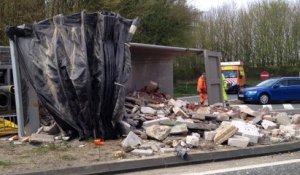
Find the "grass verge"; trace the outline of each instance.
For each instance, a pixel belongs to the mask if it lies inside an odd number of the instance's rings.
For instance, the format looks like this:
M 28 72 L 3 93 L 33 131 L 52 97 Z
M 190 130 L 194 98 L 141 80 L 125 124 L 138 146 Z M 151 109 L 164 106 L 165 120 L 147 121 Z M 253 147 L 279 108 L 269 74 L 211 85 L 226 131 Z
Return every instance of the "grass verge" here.
M 176 84 L 174 88 L 174 95 L 175 97 L 179 97 L 188 96 L 197 95 L 197 90 L 196 92 L 197 84 L 195 83 L 179 83 L 181 84 Z

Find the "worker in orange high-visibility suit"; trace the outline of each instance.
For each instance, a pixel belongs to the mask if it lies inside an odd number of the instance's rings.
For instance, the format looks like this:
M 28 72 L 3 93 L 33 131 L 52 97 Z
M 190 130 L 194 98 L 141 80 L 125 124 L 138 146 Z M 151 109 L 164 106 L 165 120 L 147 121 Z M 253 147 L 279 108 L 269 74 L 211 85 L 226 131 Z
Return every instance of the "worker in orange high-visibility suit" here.
M 207 91 L 206 80 L 205 73 L 204 73 L 199 77 L 197 85 L 197 92 L 198 92 L 200 97 L 200 101 L 201 105 L 205 105 L 204 104 L 207 98 Z

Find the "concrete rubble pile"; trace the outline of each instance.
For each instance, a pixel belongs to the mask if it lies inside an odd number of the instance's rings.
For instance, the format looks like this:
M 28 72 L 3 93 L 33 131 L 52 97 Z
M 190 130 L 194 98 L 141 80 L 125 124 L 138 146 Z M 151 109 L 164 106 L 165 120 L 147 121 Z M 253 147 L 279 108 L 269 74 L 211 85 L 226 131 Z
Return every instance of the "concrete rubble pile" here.
M 183 158 L 186 158 L 187 152 L 193 149 L 213 149 L 220 146 L 230 146 L 243 148 L 256 145 L 268 145 L 276 143 L 290 141 L 300 138 L 300 114 L 290 115 L 283 113 L 270 112 L 269 108 L 263 108 L 258 111 L 254 111 L 245 105 L 237 106 L 225 106 L 221 103 L 208 106 L 201 106 L 196 103 L 191 103 L 180 100 L 176 100 L 159 92 L 158 84 L 154 82 L 150 82 L 150 84 L 138 92 L 134 92 L 131 96 L 126 96 L 126 114 L 122 123 L 122 131 L 127 137 L 122 143 L 123 151 L 139 156 L 148 156 L 163 153 L 175 153 Z
M 214 104 L 209 106 L 201 106 L 197 103 L 191 103 L 180 100 L 176 100 L 160 92 L 157 82 L 150 82 L 149 85 L 137 92 L 135 92 L 125 98 L 125 114 L 123 119 L 119 124 L 120 132 L 124 138 L 121 145 L 123 150 L 118 152 L 124 157 L 125 153 L 133 154 L 140 157 L 145 156 L 157 155 L 167 153 L 175 154 L 183 159 L 187 159 L 188 152 L 195 150 L 207 151 L 214 150 L 218 148 L 236 147 L 241 148 L 258 145 L 268 145 L 300 139 L 300 114 L 290 115 L 286 113 L 271 112 L 268 108 L 263 108 L 258 111 L 254 111 L 245 105 L 236 105 L 226 106 L 221 103 Z M 32 144 L 51 143 L 58 143 L 64 140 L 69 140 L 70 138 L 59 134 L 61 131 L 55 122 L 50 122 L 47 126 L 43 126 L 35 133 L 30 136 L 18 140 L 17 135 L 9 139 L 16 144 L 20 144 L 27 142 Z

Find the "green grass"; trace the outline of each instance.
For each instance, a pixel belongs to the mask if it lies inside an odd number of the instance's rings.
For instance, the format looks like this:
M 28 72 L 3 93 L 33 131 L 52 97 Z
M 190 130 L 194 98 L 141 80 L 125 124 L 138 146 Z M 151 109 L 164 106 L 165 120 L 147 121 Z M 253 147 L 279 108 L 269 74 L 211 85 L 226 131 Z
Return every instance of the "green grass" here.
M 197 84 L 195 83 L 182 83 L 175 85 L 174 90 L 174 95 L 175 97 L 179 97 L 188 96 L 197 95 L 197 90 L 196 92 Z
M 196 92 L 197 85 L 196 83 L 186 82 L 180 82 L 182 83 L 177 83 L 174 87 L 174 97 L 178 98 L 179 97 L 189 96 L 198 95 L 197 90 Z M 257 78 L 248 78 L 246 84 L 249 86 L 254 86 L 261 82 L 262 82 L 262 80 Z
M 63 160 L 70 161 L 76 160 L 76 157 L 75 157 L 71 155 L 62 155 L 59 157 Z
M 12 164 L 10 163 L 12 162 L 6 161 L 4 161 L 0 160 L 0 167 L 6 167 Z
M 247 79 L 246 84 L 252 86 L 254 86 L 263 81 L 264 80 L 258 79 L 252 79 L 254 78 L 250 79 L 251 78 Z
M 67 150 L 68 145 L 64 146 L 58 145 L 54 145 L 56 144 L 52 143 L 48 145 L 42 145 L 32 149 L 33 153 L 34 151 L 35 153 L 40 155 L 45 154 L 51 151 L 58 151 L 63 152 Z

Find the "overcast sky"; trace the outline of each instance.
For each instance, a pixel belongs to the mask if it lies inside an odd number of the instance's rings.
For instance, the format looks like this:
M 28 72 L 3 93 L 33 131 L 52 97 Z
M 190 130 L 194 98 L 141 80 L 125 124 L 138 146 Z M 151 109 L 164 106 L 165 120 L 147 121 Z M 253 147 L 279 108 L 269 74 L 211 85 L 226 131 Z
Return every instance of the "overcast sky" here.
M 238 8 L 247 6 L 248 3 L 254 2 L 258 2 L 261 0 L 187 0 L 188 4 L 194 6 L 194 7 L 199 9 L 203 11 L 206 11 L 212 8 L 216 7 L 221 6 L 225 3 L 230 3 L 235 2 Z M 294 2 L 296 0 L 285 0 L 288 1 L 292 1 Z

